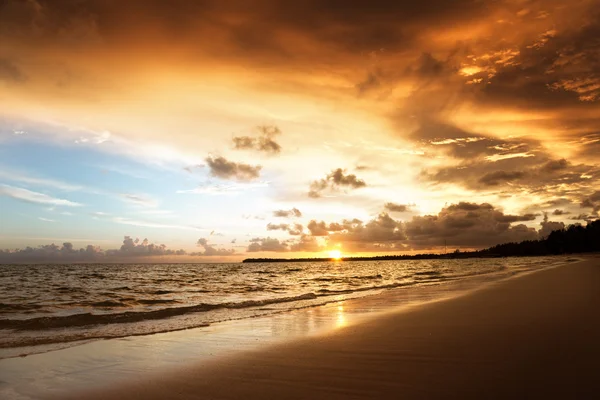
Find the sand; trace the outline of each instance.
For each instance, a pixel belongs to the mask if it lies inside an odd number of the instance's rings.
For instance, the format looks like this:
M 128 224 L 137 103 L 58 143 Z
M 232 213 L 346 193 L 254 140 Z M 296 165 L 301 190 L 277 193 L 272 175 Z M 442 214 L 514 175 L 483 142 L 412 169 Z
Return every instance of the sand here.
M 93 392 L 72 393 L 72 399 L 333 399 L 378 398 L 418 399 L 429 398 L 597 398 L 600 391 L 600 259 L 590 260 L 549 269 L 501 282 L 461 297 L 391 313 L 323 335 L 222 358 L 200 366 L 183 367 L 174 373 L 166 373 L 159 377 L 141 377 L 134 382 Z

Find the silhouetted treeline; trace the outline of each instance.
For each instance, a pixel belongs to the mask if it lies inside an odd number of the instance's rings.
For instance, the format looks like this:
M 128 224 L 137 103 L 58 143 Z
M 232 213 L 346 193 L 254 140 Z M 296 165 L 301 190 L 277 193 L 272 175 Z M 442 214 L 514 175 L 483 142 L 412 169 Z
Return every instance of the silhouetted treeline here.
M 589 223 L 585 227 L 580 225 L 572 225 L 565 229 L 553 231 L 546 239 L 524 241 L 519 243 L 507 243 L 494 246 L 483 250 L 467 252 L 461 252 L 457 249 L 454 253 L 442 254 L 393 255 L 366 257 L 344 257 L 340 261 L 403 260 L 436 259 L 452 259 L 502 257 L 521 256 L 533 256 L 556 255 L 573 253 L 600 252 L 600 219 Z M 245 263 L 274 262 L 318 262 L 331 261 L 331 258 L 250 258 L 243 261 Z
M 518 243 L 511 243 L 501 244 L 478 252 L 481 254 L 492 254 L 502 256 L 526 256 L 553 255 L 575 253 L 596 252 L 600 251 L 600 219 L 589 223 L 585 227 L 580 225 L 572 225 L 565 229 L 553 231 L 547 238 L 533 241 L 525 241 Z

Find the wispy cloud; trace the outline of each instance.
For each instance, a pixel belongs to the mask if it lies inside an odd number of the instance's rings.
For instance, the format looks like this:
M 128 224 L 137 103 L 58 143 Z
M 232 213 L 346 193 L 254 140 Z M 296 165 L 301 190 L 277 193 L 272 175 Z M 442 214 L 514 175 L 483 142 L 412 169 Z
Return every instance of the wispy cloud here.
M 138 206 L 151 207 L 157 207 L 159 202 L 155 200 L 146 195 L 133 194 L 129 194 L 125 193 L 126 194 L 120 194 L 120 198 L 128 203 L 133 204 Z
M 42 217 L 38 217 L 39 220 L 47 222 L 56 222 L 56 220 L 51 219 Z
M 189 225 L 167 224 L 153 222 L 149 221 L 137 220 L 128 218 L 120 217 L 115 217 L 111 219 L 114 222 L 125 225 L 154 228 L 177 229 L 186 230 L 205 231 L 209 230 L 196 227 Z
M 225 185 L 207 185 L 201 186 L 197 188 L 188 190 L 179 190 L 175 193 L 184 194 L 188 193 L 195 194 L 223 195 L 235 195 L 245 191 L 260 188 L 264 188 L 269 186 L 270 182 L 266 182 L 248 183 L 244 183 Z
M 56 198 L 45 194 L 7 185 L 0 185 L 0 194 L 9 197 L 22 201 L 30 203 L 50 205 L 60 206 L 77 207 L 82 206 L 82 204 L 64 199 Z
M 57 189 L 67 191 L 76 191 L 83 190 L 83 187 L 79 185 L 76 185 L 61 181 L 47 178 L 36 177 L 30 176 L 21 172 L 11 171 L 3 167 L 0 171 L 0 179 L 34 185 L 47 187 L 51 187 Z
M 174 213 L 172 210 L 151 209 L 150 209 L 146 210 L 141 210 L 137 212 L 138 214 L 151 215 L 170 215 Z

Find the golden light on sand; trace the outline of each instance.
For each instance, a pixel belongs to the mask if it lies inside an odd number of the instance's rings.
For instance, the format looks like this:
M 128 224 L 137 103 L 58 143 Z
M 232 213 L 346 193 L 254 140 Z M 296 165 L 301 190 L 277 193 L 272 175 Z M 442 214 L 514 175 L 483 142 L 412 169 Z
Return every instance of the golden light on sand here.
M 336 320 L 336 328 L 341 328 L 347 325 L 347 322 L 344 311 L 344 306 L 342 305 L 338 305 L 337 307 Z
M 342 255 L 340 250 L 332 250 L 328 252 L 331 259 L 333 259 L 338 260 L 342 258 Z

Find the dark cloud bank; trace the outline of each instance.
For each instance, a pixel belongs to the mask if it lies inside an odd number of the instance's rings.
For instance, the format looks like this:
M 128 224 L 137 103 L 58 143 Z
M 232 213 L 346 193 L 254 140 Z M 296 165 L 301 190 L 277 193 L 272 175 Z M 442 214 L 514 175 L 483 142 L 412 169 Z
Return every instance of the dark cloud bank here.
M 406 222 L 394 219 L 386 212 L 382 212 L 373 219 L 366 222 L 357 219 L 329 222 L 312 220 L 306 225 L 309 235 L 303 235 L 301 241 L 269 238 L 255 238 L 246 251 L 253 252 L 263 251 L 288 252 L 307 247 L 325 250 L 340 244 L 344 251 L 355 252 L 387 252 L 431 250 L 445 245 L 460 248 L 482 248 L 504 243 L 546 238 L 551 231 L 565 228 L 565 222 L 550 221 L 548 213 L 541 214 L 529 213 L 518 215 L 507 214 L 488 203 L 478 203 L 461 202 L 444 207 L 437 215 L 414 216 Z M 278 226 L 270 224 L 269 230 L 281 229 L 285 231 L 286 224 Z M 394 203 L 387 203 L 386 208 L 399 209 L 405 211 L 404 207 L 387 206 Z M 319 246 L 317 238 L 322 238 L 326 244 Z M 541 223 L 533 223 L 537 218 L 541 218 Z M 553 215 L 564 215 L 556 211 Z M 537 228 L 525 224 L 536 225 Z

